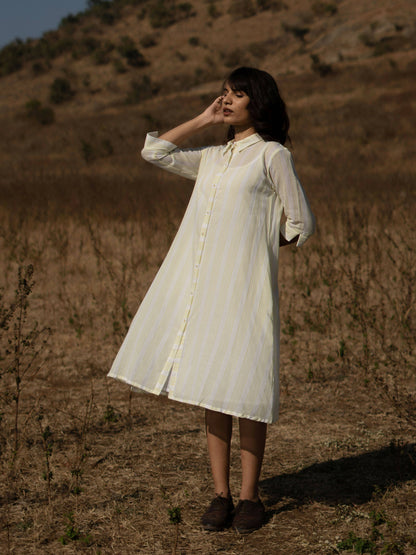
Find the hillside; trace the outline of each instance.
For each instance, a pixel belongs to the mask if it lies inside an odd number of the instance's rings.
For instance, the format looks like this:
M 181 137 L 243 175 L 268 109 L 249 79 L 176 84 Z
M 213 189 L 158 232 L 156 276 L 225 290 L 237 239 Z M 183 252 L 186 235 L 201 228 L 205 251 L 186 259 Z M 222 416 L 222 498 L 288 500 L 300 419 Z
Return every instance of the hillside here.
M 126 102 L 135 103 L 150 96 L 169 94 L 176 91 L 191 91 L 201 84 L 222 79 L 231 68 L 245 64 L 261 66 L 277 77 L 313 71 L 323 75 L 350 65 L 376 61 L 381 57 L 404 63 L 413 58 L 416 46 L 416 6 L 412 0 L 362 0 L 327 1 L 297 0 L 286 3 L 280 0 L 196 0 L 182 3 L 176 1 L 138 0 L 106 2 L 95 0 L 95 7 L 82 14 L 70 15 L 62 21 L 58 30 L 45 33 L 42 39 L 7 45 L 0 54 L 1 89 L 0 94 L 1 114 L 21 108 L 27 100 L 35 98 L 46 104 L 50 101 L 50 87 L 56 77 L 67 78 L 74 94 L 64 108 L 64 99 L 58 111 L 95 111 L 104 107 L 119 106 Z
M 292 114 L 292 135 L 296 135 L 296 117 L 311 106 L 315 113 L 354 103 L 368 103 L 370 112 L 384 95 L 405 96 L 404 109 L 413 105 L 405 91 L 410 89 L 416 62 L 416 6 L 412 0 L 315 1 L 239 0 L 194 0 L 190 3 L 162 2 L 155 0 L 117 0 L 109 3 L 97 0 L 89 11 L 66 17 L 57 30 L 49 32 L 38 40 L 10 44 L 0 52 L 0 124 L 3 132 L 0 138 L 2 173 L 41 170 L 47 161 L 48 171 L 74 169 L 74 159 L 79 171 L 91 173 L 93 160 L 100 159 L 100 167 L 94 167 L 92 171 L 106 174 L 135 168 L 137 145 L 149 127 L 165 127 L 196 113 L 219 91 L 223 77 L 233 68 L 242 64 L 251 64 L 269 71 L 278 79 Z M 215 140 L 223 138 L 217 133 Z

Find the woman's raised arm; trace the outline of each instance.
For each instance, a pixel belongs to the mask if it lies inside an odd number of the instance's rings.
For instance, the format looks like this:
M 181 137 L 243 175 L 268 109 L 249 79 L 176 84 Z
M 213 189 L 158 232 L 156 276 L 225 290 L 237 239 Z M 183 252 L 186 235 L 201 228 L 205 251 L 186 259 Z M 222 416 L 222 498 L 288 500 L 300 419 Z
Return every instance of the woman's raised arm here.
M 222 108 L 222 96 L 220 96 L 203 112 L 194 118 L 162 134 L 159 138 L 170 142 L 178 146 L 185 140 L 199 131 L 204 129 L 213 125 L 222 124 L 224 120 Z

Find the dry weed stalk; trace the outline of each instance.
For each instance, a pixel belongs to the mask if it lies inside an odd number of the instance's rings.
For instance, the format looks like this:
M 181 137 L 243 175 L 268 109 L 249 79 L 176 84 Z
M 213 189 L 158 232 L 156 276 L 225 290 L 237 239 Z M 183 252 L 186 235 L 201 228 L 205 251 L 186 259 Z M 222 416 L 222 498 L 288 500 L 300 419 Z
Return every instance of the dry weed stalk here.
M 88 434 L 91 422 L 94 399 L 94 391 L 91 383 L 91 391 L 90 396 L 86 402 L 84 414 L 81 420 L 81 425 L 78 431 L 77 440 L 75 447 L 75 455 L 71 463 L 71 480 L 69 488 L 70 492 L 78 496 L 82 491 L 81 484 L 81 480 L 87 456 L 87 448 Z
M 12 404 L 13 408 L 13 444 L 10 464 L 11 470 L 16 460 L 20 444 L 20 427 L 21 395 L 23 390 L 35 377 L 42 366 L 35 364 L 51 332 L 49 327 L 39 328 L 38 323 L 35 321 L 31 328 L 27 331 L 29 297 L 32 292 L 34 284 L 33 278 L 34 266 L 30 264 L 25 267 L 18 267 L 18 282 L 13 302 L 6 308 L 3 304 L 0 310 L 1 317 L 0 328 L 4 334 L 3 339 L 3 359 L 5 365 L 0 369 L 0 375 L 2 379 L 9 377 L 2 393 L 2 399 L 6 406 Z M 10 326 L 13 321 L 12 333 L 10 333 Z
M 51 482 L 53 477 L 53 473 L 51 469 L 50 460 L 52 455 L 53 447 L 54 440 L 52 431 L 49 425 L 44 426 L 42 422 L 44 417 L 43 410 L 41 406 L 38 415 L 37 420 L 42 440 L 44 456 L 45 468 L 43 473 L 43 477 L 46 482 L 47 486 L 48 504 L 51 505 Z

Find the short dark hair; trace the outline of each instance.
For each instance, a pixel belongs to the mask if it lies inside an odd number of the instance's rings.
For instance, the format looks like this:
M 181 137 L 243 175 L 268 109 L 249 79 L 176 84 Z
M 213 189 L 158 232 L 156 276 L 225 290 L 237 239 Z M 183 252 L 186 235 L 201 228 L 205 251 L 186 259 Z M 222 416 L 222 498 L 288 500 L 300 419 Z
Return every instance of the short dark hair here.
M 255 130 L 265 141 L 276 141 L 284 145 L 289 138 L 288 134 L 290 123 L 285 104 L 281 96 L 275 80 L 269 73 L 255 68 L 247 67 L 240 67 L 233 71 L 223 83 L 228 83 L 232 90 L 237 91 L 241 91 L 248 95 L 250 99 L 248 106 L 248 110 L 252 119 Z M 233 126 L 230 126 L 227 137 L 229 141 L 234 138 L 235 132 Z

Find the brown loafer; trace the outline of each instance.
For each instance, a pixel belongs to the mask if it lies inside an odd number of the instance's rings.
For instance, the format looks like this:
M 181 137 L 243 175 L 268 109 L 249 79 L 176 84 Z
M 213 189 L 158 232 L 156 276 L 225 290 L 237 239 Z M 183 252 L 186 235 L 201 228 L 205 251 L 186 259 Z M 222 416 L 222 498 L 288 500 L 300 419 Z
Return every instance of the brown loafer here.
M 212 501 L 200 520 L 204 529 L 210 531 L 220 531 L 231 525 L 232 518 L 234 509 L 234 505 L 231 497 L 225 498 L 217 495 Z
M 232 523 L 232 527 L 241 534 L 244 534 L 252 532 L 262 527 L 265 522 L 265 508 L 262 502 L 259 500 L 255 502 L 248 500 L 240 500 L 235 510 L 235 515 Z

